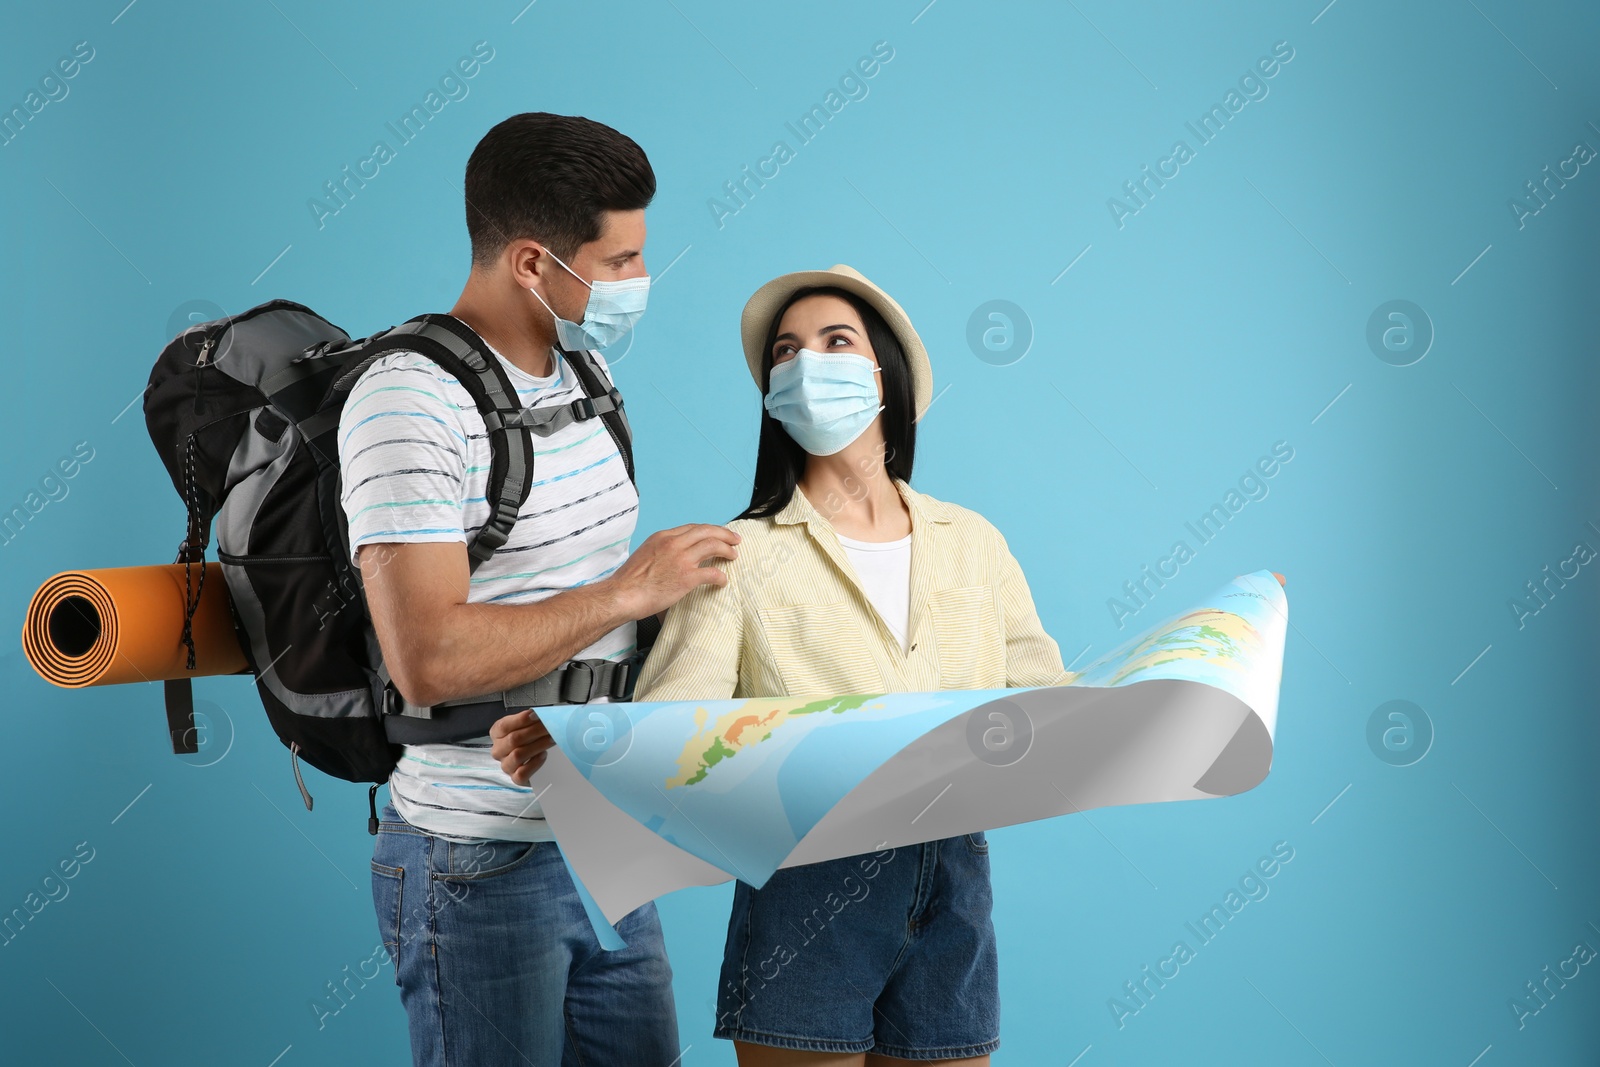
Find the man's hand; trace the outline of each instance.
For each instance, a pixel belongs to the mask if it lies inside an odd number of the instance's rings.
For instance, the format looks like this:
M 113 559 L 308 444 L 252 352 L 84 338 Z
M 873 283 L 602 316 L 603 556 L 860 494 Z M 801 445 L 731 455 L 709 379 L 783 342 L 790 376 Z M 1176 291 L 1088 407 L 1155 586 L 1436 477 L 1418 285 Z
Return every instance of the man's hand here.
M 636 619 L 661 612 L 675 603 L 700 584 L 725 585 L 728 578 L 721 568 L 703 565 L 713 559 L 737 559 L 738 534 L 722 526 L 711 524 L 689 524 L 653 533 L 641 543 L 624 564 L 608 579 L 626 599 L 628 617 Z
M 526 787 L 532 775 L 542 767 L 554 742 L 543 723 L 530 709 L 505 716 L 493 723 L 489 733 L 493 741 L 491 754 L 514 783 Z

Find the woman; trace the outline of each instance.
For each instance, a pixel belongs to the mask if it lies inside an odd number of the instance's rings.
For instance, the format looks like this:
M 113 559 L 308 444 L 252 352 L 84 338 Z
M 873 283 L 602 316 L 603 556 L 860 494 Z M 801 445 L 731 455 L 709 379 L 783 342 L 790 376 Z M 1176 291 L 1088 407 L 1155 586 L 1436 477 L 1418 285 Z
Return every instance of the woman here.
M 931 402 L 932 380 L 926 351 L 901 306 L 860 274 L 844 265 L 781 276 L 759 289 L 745 306 L 741 326 L 747 363 L 765 397 L 751 505 L 728 525 L 742 536 L 737 560 L 723 561 L 727 584 L 700 586 L 671 609 L 636 687 L 635 701 L 1042 686 L 1069 681 L 1056 644 L 1042 628 L 1021 570 L 998 531 L 978 514 L 910 489 L 916 423 Z M 735 1040 L 740 1065 L 858 1064 L 897 1059 L 985 1064 L 998 1042 L 997 972 L 986 839 L 979 833 L 777 871 L 761 889 L 737 882 L 722 968 L 715 1036 Z

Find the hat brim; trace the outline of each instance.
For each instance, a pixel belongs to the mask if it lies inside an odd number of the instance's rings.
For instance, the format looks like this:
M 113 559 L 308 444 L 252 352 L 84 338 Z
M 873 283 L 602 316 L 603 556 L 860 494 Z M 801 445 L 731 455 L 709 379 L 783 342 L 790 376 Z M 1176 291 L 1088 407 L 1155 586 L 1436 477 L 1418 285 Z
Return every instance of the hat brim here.
M 773 279 L 762 286 L 747 301 L 741 316 L 741 338 L 749 369 L 759 389 L 765 387 L 762 380 L 763 346 L 774 317 L 794 293 L 800 289 L 821 286 L 837 287 L 860 297 L 877 311 L 900 343 L 910 371 L 916 420 L 921 418 L 932 400 L 931 367 L 926 349 L 906 313 L 892 297 L 848 265 L 839 264 L 829 269 L 792 272 Z

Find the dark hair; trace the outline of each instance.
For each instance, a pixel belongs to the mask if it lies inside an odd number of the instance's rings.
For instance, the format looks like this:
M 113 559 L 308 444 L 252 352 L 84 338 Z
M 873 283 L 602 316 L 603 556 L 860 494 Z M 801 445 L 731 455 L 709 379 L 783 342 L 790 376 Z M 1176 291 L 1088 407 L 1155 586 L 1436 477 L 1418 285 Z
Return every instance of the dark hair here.
M 799 300 L 814 295 L 837 296 L 851 305 L 859 315 L 880 368 L 884 394 L 883 428 L 886 471 L 897 480 L 910 481 L 915 447 L 915 411 L 909 364 L 898 338 L 871 304 L 852 292 L 832 286 L 812 286 L 796 290 L 774 314 L 762 348 L 761 383 L 763 397 L 768 390 L 773 362 L 773 349 L 784 313 Z M 757 518 L 773 516 L 790 503 L 809 456 L 763 405 L 751 504 L 735 518 Z
M 542 242 L 563 259 L 569 259 L 580 246 L 600 237 L 602 212 L 645 209 L 656 191 L 655 175 L 642 149 L 631 139 L 608 126 L 583 117 L 531 112 L 514 115 L 488 130 L 472 152 L 465 173 L 466 218 L 474 265 L 487 265 L 512 241 L 529 238 Z

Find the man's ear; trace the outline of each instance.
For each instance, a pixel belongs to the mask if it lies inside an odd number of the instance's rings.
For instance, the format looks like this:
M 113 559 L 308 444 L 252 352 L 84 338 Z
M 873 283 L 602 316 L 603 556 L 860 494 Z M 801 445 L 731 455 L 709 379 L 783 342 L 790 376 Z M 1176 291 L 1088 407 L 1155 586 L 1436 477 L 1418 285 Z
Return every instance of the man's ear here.
M 502 253 L 502 259 L 514 280 L 521 288 L 527 288 L 542 279 L 544 272 L 555 266 L 554 261 L 544 254 L 539 243 L 530 239 L 519 239 L 509 243 Z

